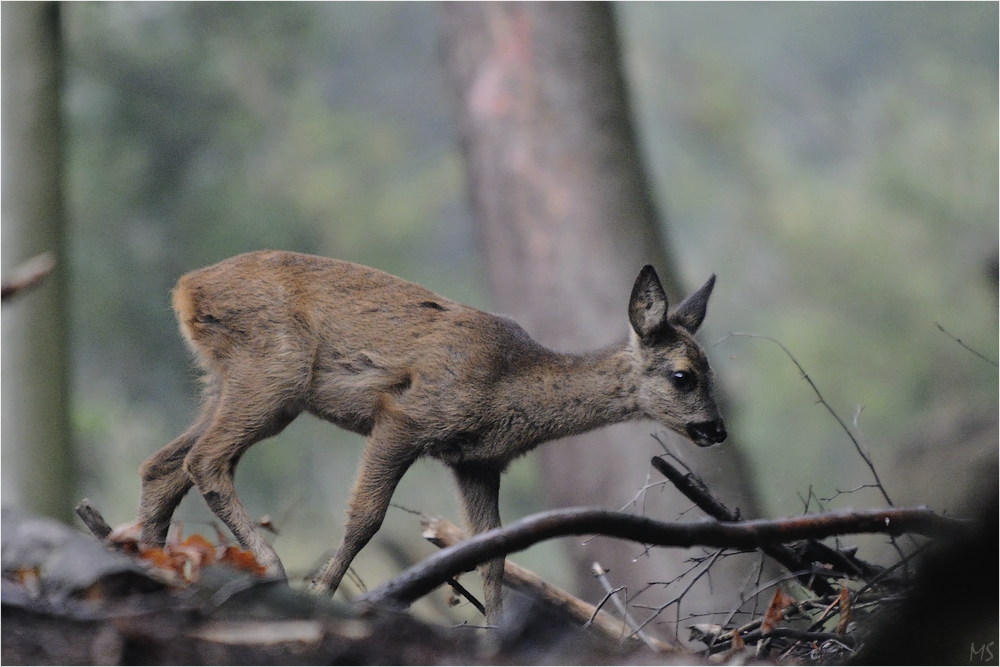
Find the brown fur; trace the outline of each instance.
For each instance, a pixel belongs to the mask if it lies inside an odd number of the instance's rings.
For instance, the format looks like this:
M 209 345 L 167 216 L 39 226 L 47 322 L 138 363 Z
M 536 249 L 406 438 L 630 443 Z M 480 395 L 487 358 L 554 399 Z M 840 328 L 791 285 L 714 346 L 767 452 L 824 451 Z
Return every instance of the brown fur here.
M 652 418 L 704 445 L 722 441 L 726 434 L 712 394 L 712 370 L 692 335 L 702 321 L 715 276 L 668 317 L 666 298 L 651 266 L 641 271 L 629 303 L 630 339 L 584 355 L 554 353 L 535 342 L 514 321 L 464 306 L 384 272 L 351 263 L 294 253 L 263 251 L 237 256 L 181 277 L 172 297 L 181 330 L 206 374 L 202 413 L 184 433 L 141 466 L 142 492 L 138 513 L 145 543 L 163 543 L 175 507 L 194 484 L 210 507 L 274 577 L 285 577 L 280 561 L 235 494 L 232 475 L 241 456 L 252 444 L 279 432 L 304 410 L 368 438 L 350 500 L 343 543 L 313 586 L 319 590 L 336 589 L 355 555 L 379 529 L 397 483 L 417 457 L 432 456 L 448 464 L 456 475 L 470 532 L 477 533 L 499 526 L 498 497 L 500 475 L 510 461 L 546 441 L 629 419 Z M 482 567 L 489 622 L 500 621 L 502 560 L 501 558 Z

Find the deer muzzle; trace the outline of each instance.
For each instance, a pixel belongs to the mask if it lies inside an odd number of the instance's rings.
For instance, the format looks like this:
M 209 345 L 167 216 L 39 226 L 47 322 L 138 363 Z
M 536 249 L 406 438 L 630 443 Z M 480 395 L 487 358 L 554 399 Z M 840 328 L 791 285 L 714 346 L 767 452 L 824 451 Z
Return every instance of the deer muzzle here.
M 721 419 L 711 421 L 689 424 L 686 428 L 688 437 L 696 444 L 703 447 L 709 446 L 723 442 L 727 437 L 727 432 L 724 423 Z

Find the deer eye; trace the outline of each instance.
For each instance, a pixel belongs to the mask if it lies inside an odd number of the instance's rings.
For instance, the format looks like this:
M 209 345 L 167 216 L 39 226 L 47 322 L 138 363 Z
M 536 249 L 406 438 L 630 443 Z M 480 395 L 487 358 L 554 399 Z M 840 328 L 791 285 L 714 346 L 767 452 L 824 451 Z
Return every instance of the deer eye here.
M 691 391 L 697 384 L 696 376 L 692 373 L 685 371 L 675 371 L 670 374 L 670 381 L 676 389 L 685 392 Z

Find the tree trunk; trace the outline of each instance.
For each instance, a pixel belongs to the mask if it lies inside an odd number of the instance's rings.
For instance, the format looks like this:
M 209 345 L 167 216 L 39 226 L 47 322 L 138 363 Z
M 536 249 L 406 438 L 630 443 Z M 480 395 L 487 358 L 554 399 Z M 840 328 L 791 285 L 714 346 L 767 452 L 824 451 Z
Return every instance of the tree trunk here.
M 2 331 L 2 414 L 3 504 L 70 521 L 74 494 L 70 443 L 68 321 L 66 297 L 66 258 L 63 253 L 64 219 L 62 188 L 62 129 L 60 119 L 60 93 L 62 78 L 59 3 L 2 3 L 2 190 L 2 257 L 5 277 L 20 263 L 47 250 L 55 256 L 56 267 L 40 287 L 18 297 L 9 305 L 4 305 Z
M 627 335 L 627 303 L 633 282 L 644 263 L 656 266 L 672 305 L 677 305 L 683 291 L 673 260 L 663 240 L 630 115 L 611 6 L 604 3 L 446 3 L 443 9 L 443 41 L 448 77 L 457 98 L 457 111 L 473 210 L 497 308 L 517 319 L 538 341 L 558 350 L 575 351 L 606 345 Z M 622 425 L 551 444 L 540 449 L 542 484 L 552 505 L 624 506 L 646 482 L 651 455 L 663 452 L 650 435 L 658 427 L 649 423 Z M 611 572 L 610 579 L 634 592 L 648 581 L 667 581 L 689 567 L 687 551 L 656 550 L 634 562 L 643 549 L 600 538 L 582 547 L 577 539 L 566 544 L 577 566 L 579 590 L 592 600 L 604 596 L 589 569 L 595 559 Z M 737 450 L 729 443 L 703 451 L 671 433 L 667 440 L 716 492 L 747 516 L 755 514 L 755 504 Z M 726 609 L 747 575 L 721 562 L 712 571 L 713 600 L 708 601 L 708 590 L 685 597 L 685 613 Z M 677 492 L 649 492 L 643 511 L 655 518 L 669 519 L 690 506 Z M 653 471 L 651 482 L 662 479 Z M 727 289 L 723 274 L 719 287 Z

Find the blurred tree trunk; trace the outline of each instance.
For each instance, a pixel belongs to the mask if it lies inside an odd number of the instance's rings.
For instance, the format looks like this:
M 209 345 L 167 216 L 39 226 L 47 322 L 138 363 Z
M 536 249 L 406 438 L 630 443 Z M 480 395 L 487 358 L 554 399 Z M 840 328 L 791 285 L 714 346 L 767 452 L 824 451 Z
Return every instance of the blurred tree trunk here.
M 20 263 L 47 250 L 55 256 L 56 267 L 40 287 L 20 296 L 3 308 L 2 339 L 2 417 L 3 503 L 65 520 L 71 519 L 74 496 L 68 405 L 69 389 L 68 318 L 66 298 L 66 258 L 63 252 L 64 218 L 62 187 L 62 129 L 60 119 L 60 96 L 62 73 L 59 3 L 4 3 L 0 6 L 2 29 L 2 258 L 5 278 Z
M 632 124 L 611 6 L 604 3 L 446 3 L 443 7 L 443 44 L 449 80 L 458 100 L 458 116 L 474 215 L 497 307 L 515 318 L 539 341 L 558 350 L 575 351 L 606 345 L 627 335 L 627 303 L 633 281 L 644 263 L 655 264 L 673 306 L 684 293 L 675 263 L 663 241 Z M 646 482 L 651 455 L 663 452 L 649 434 L 658 429 L 649 423 L 621 425 L 544 446 L 539 450 L 542 484 L 552 505 L 624 506 Z M 576 541 L 565 542 L 576 564 L 580 591 L 593 601 L 603 595 L 588 568 L 595 559 L 611 572 L 610 579 L 634 592 L 648 581 L 668 581 L 688 567 L 689 552 L 656 550 L 634 562 L 641 548 L 599 539 L 584 547 Z M 755 503 L 738 451 L 729 443 L 705 451 L 672 434 L 665 440 L 728 502 L 747 516 L 755 514 Z M 713 600 L 707 598 L 708 591 L 685 598 L 685 614 L 726 609 L 748 575 L 719 564 L 712 571 Z M 672 518 L 691 505 L 675 490 L 648 492 L 643 511 L 658 518 Z M 724 271 L 718 286 L 727 289 Z M 652 604 L 648 593 L 641 602 Z

